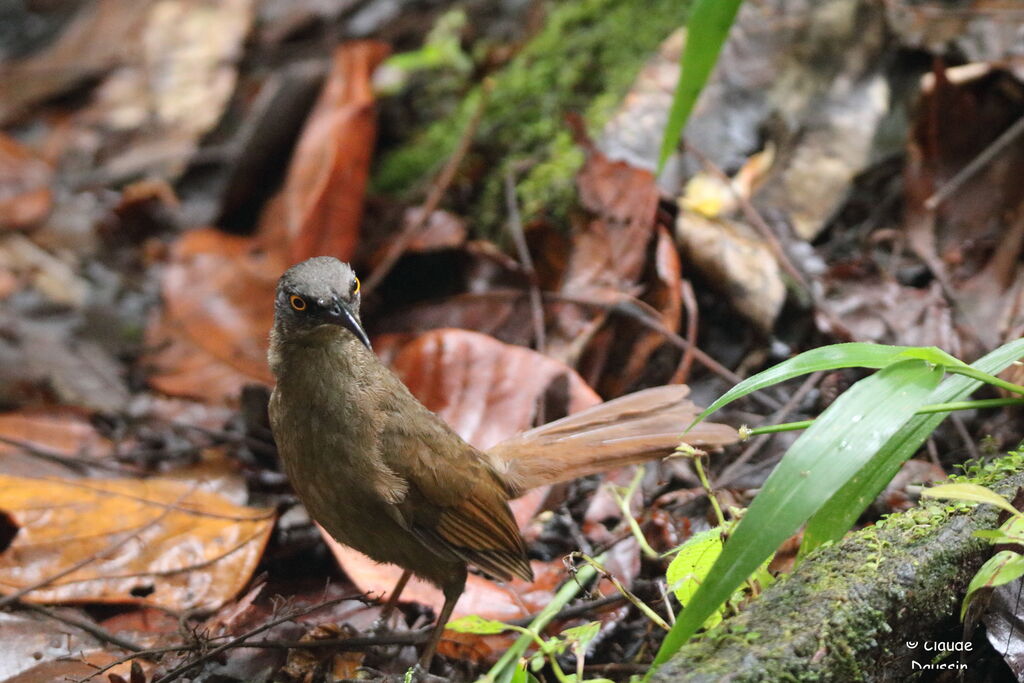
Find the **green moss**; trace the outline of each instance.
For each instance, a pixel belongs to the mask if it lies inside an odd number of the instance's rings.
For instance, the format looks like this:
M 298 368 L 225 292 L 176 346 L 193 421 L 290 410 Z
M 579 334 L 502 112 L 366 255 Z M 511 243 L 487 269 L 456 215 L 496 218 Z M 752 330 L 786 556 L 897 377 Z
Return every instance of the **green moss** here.
M 671 32 L 683 25 L 690 2 L 677 0 L 574 0 L 551 4 L 542 29 L 507 66 L 495 75 L 474 143 L 474 155 L 480 163 L 466 165 L 486 168 L 462 210 L 474 218 L 478 228 L 490 233 L 505 219 L 503 178 L 508 169 L 517 169 L 519 201 L 526 221 L 545 213 L 561 218 L 572 201 L 574 176 L 584 159 L 567 130 L 565 115 L 571 112 L 582 113 L 589 129 L 597 130 L 608 120 L 643 64 Z M 383 194 L 398 194 L 421 188 L 450 156 L 469 122 L 480 105 L 480 89 L 474 89 L 464 100 L 453 115 L 428 125 L 409 143 L 383 156 L 374 174 L 374 189 Z
M 991 506 L 972 506 L 925 498 L 917 508 L 889 516 L 875 525 L 858 531 L 832 546 L 819 548 L 804 560 L 799 571 L 782 578 L 746 611 L 723 622 L 705 637 L 688 643 L 654 680 L 714 680 L 717 673 L 737 681 L 810 680 L 867 680 L 873 676 L 863 663 L 885 660 L 880 666 L 905 665 L 902 643 L 895 634 L 926 625 L 921 638 L 938 637 L 945 621 L 958 612 L 961 593 L 985 555 L 987 543 L 971 534 L 975 529 L 993 527 L 999 511 Z M 998 460 L 970 465 L 961 480 L 990 487 L 1006 495 L 1018 490 L 1024 470 L 1024 455 L 1013 453 Z M 740 638 L 746 632 L 759 632 L 764 636 L 755 642 Z M 907 614 L 915 614 L 915 623 L 907 623 Z

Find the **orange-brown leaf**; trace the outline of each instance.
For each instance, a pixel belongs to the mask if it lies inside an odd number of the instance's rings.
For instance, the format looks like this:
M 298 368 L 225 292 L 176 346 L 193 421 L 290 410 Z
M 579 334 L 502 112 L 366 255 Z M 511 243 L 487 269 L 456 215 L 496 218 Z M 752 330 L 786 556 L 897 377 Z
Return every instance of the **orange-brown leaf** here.
M 149 346 L 155 350 L 148 360 L 155 368 L 150 380 L 155 387 L 170 394 L 220 401 L 235 395 L 244 384 L 254 382 L 273 382 L 266 364 L 266 345 L 273 314 L 273 299 L 277 278 L 287 265 L 280 255 L 260 249 L 254 240 L 230 235 L 212 229 L 193 231 L 184 236 L 175 247 L 163 281 L 164 308 L 147 331 Z
M 184 482 L 161 478 L 145 480 L 115 479 L 39 479 L 0 475 L 0 509 L 20 526 L 13 542 L 0 557 L 0 590 L 6 594 L 37 585 L 24 599 L 37 602 L 147 603 L 181 611 L 197 607 L 216 608 L 239 593 L 259 560 L 275 519 L 271 511 L 237 506 L 220 495 Z M 79 563 L 84 563 L 65 576 L 57 576 Z
M 430 331 L 403 347 L 393 362 L 394 370 L 420 401 L 443 417 L 463 438 L 478 448 L 485 449 L 530 427 L 537 415 L 538 407 L 552 383 L 563 377 L 568 384 L 568 411 L 574 412 L 599 403 L 600 399 L 571 367 L 526 348 L 508 345 L 481 333 L 449 328 Z
M 52 192 L 49 186 L 52 180 L 52 170 L 48 164 L 36 158 L 26 149 L 6 135 L 0 134 L 0 229 L 11 228 L 25 228 L 37 224 L 47 216 L 52 206 Z
M 284 219 L 291 242 L 290 253 L 293 262 L 320 255 L 331 255 L 346 261 L 351 259 L 358 240 L 358 230 L 363 208 L 363 200 L 376 133 L 376 119 L 371 79 L 375 67 L 388 54 L 388 47 L 381 42 L 364 41 L 342 45 L 334 54 L 333 67 L 323 91 L 305 127 L 296 147 L 283 191 Z

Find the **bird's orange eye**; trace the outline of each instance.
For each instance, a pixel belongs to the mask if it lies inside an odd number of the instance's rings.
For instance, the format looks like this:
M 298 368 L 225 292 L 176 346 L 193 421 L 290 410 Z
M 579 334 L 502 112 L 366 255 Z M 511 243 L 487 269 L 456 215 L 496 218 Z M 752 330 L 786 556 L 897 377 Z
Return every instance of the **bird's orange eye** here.
M 354 282 L 352 287 L 352 291 L 351 295 L 353 296 L 359 293 L 361 285 L 359 278 L 354 276 Z
M 289 299 L 292 308 L 297 311 L 303 311 L 307 309 L 307 304 L 305 300 L 301 297 L 297 295 L 292 295 Z

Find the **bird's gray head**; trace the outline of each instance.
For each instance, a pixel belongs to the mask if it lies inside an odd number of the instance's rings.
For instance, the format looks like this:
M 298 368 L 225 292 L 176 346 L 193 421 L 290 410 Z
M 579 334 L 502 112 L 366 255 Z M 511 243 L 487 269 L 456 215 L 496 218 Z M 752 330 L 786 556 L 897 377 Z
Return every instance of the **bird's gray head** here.
M 289 268 L 279 279 L 275 303 L 275 334 L 288 336 L 325 325 L 336 325 L 348 330 L 369 349 L 371 345 L 359 319 L 360 283 L 349 265 L 333 257 L 322 256 L 308 259 Z

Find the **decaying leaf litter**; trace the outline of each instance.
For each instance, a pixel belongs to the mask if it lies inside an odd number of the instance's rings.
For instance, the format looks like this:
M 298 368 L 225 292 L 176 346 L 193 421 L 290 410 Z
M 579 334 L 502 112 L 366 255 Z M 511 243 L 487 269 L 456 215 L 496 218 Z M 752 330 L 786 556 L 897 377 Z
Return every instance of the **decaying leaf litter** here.
M 287 491 L 265 421 L 266 343 L 275 278 L 292 261 L 323 252 L 353 261 L 368 286 L 364 319 L 378 349 L 420 398 L 483 448 L 535 425 L 642 387 L 685 381 L 703 406 L 738 378 L 811 345 L 847 339 L 939 346 L 968 360 L 1019 334 L 1021 117 L 1024 111 L 1020 10 L 981 0 L 954 10 L 923 2 L 752 3 L 744 7 L 676 154 L 659 177 L 653 171 L 684 40 L 685 8 L 671 2 L 448 3 L 396 12 L 386 2 L 316 3 L 98 0 L 17 11 L 0 44 L 0 404 L 4 589 L 4 679 L 84 678 L 136 649 L 182 648 L 138 657 L 145 681 L 177 671 L 247 680 L 271 670 L 287 681 L 346 676 L 359 664 L 400 673 L 414 660 L 415 631 L 438 605 L 429 585 L 410 589 L 403 615 L 410 632 L 387 649 L 234 650 L 201 656 L 245 634 L 282 641 L 366 636 L 393 577 L 349 550 L 327 547 Z M 538 571 L 535 584 L 507 588 L 475 579 L 459 611 L 511 621 L 540 609 L 567 574 L 561 558 L 574 549 L 611 552 L 604 568 L 664 614 L 664 564 L 643 557 L 609 486 L 630 484 L 631 471 L 529 494 L 515 509 Z M 709 525 L 707 499 L 685 460 L 648 468 L 628 507 L 657 551 L 667 551 Z M 618 678 L 643 670 L 660 635 L 604 581 L 565 627 L 597 619 L 602 626 L 587 661 L 594 674 Z M 962 419 L 877 503 L 878 513 L 909 504 L 913 487 L 977 451 L 980 437 L 1013 438 L 1009 415 Z M 730 447 L 709 460 L 724 504 L 744 505 L 781 452 L 786 437 Z M 828 401 L 852 378 L 829 373 L 803 389 L 801 401 L 771 392 L 721 420 L 734 424 L 798 419 Z M 452 634 L 443 645 L 455 678 L 473 678 L 508 645 L 504 638 Z M 109 670 L 129 680 L 128 660 Z M 303 614 L 326 598 L 341 602 Z

